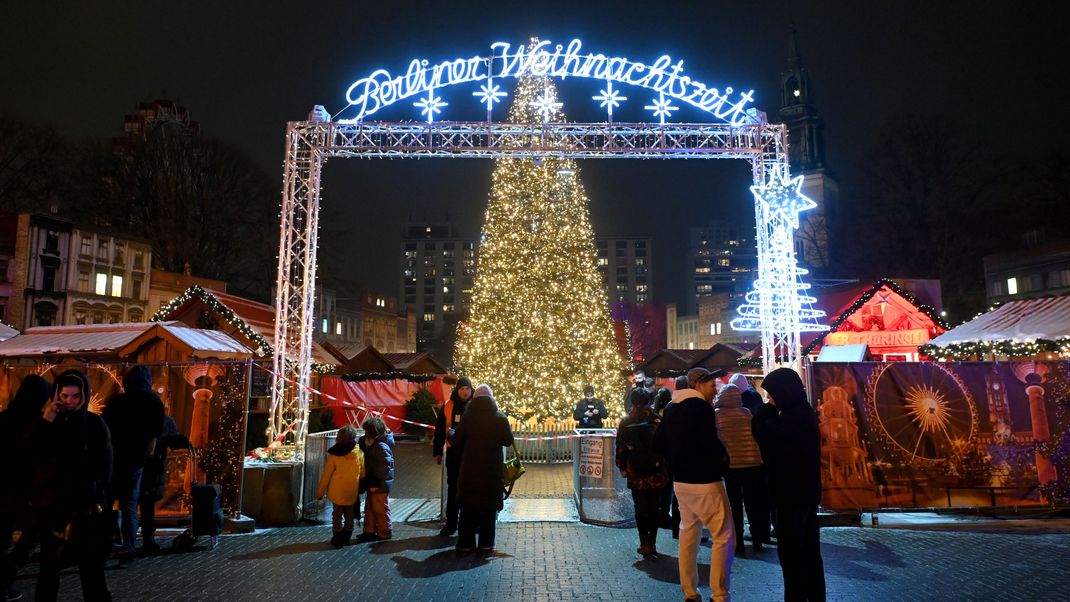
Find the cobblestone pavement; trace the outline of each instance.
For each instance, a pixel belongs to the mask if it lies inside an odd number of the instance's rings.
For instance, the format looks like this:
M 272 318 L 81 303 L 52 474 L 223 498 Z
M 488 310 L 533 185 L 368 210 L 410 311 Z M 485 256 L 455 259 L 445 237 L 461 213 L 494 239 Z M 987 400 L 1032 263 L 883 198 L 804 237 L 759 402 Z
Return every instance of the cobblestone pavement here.
M 396 479 L 393 496 L 400 498 L 423 498 L 438 497 L 441 480 L 441 467 L 433 460 L 431 443 L 424 442 L 399 441 L 395 448 Z M 516 484 L 512 496 L 518 498 L 552 498 L 571 497 L 573 490 L 571 463 L 559 464 L 530 464 L 524 464 L 527 472 Z
M 216 549 L 142 559 L 127 568 L 108 570 L 108 581 L 117 600 L 361 600 L 372 601 L 449 600 L 679 600 L 675 542 L 663 531 L 658 544 L 665 556 L 659 561 L 643 561 L 634 551 L 637 542 L 633 531 L 566 523 L 514 523 L 499 525 L 497 553 L 488 558 L 454 553 L 451 541 L 436 536 L 437 524 L 396 524 L 393 540 L 335 550 L 328 545 L 329 527 L 297 527 L 224 537 Z M 823 549 L 830 600 L 1070 600 L 1070 541 L 1065 534 L 1005 534 L 854 528 L 823 529 Z M 775 550 L 737 558 L 731 575 L 734 600 L 778 600 L 783 592 Z M 61 599 L 80 599 L 77 575 L 66 570 L 61 582 Z M 29 566 L 17 584 L 31 597 L 36 566 Z M 710 552 L 704 547 L 699 556 L 705 574 Z

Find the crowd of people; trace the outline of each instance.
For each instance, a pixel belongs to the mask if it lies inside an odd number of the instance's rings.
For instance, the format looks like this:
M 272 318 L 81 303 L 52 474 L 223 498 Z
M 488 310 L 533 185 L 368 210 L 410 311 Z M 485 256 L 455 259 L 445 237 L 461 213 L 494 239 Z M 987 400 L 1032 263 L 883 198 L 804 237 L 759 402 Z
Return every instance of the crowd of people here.
M 816 513 L 820 499 L 820 438 L 817 415 L 809 405 L 800 377 L 790 369 L 777 369 L 766 376 L 761 385 L 768 395 L 767 403 L 742 374 L 734 374 L 722 385 L 723 372 L 694 368 L 675 382 L 675 393 L 663 388 L 654 394 L 652 381 L 639 374 L 626 399 L 628 414 L 617 429 L 615 462 L 631 491 L 640 545 L 636 552 L 651 560 L 658 557 L 656 542 L 659 527 L 669 526 L 679 541 L 679 572 L 681 588 L 687 601 L 700 600 L 697 555 L 704 527 L 711 537 L 710 586 L 713 600 L 729 600 L 731 570 L 735 556 L 747 553 L 744 541 L 744 510 L 749 524 L 753 551 L 760 554 L 772 541 L 772 528 L 775 524 L 777 552 L 783 572 L 785 600 L 825 600 L 825 586 Z
M 485 384 L 474 387 L 470 379 L 460 377 L 438 416 L 432 450 L 438 464 L 445 463 L 447 488 L 445 523 L 439 534 L 442 538 L 457 535 L 456 550 L 460 552 L 478 551 L 488 553 L 494 550 L 497 513 L 504 507 L 504 478 L 503 449 L 513 445 L 513 435 L 506 416 L 499 410 L 490 386 Z M 335 444 L 328 451 L 328 457 L 317 491 L 317 498 L 327 497 L 333 506 L 331 543 L 338 548 L 351 543 L 354 516 L 360 516 L 359 494 L 366 492 L 363 533 L 357 537 L 357 541 L 380 541 L 392 538 L 389 494 L 394 480 L 393 437 L 381 418 L 373 416 L 362 422 L 364 435 L 358 439 L 356 430 L 351 427 L 340 428 Z
M 134 543 L 139 526 L 138 509 L 140 505 L 144 552 L 156 551 L 154 503 L 163 497 L 167 451 L 190 445 L 167 415 L 163 402 L 152 389 L 151 373 L 143 366 L 134 366 L 123 377 L 123 391 L 109 399 L 101 415 L 88 411 L 92 393 L 87 375 L 75 369 L 60 373 L 52 384 L 36 374 L 25 377 L 8 407 L 0 415 L 0 452 L 5 459 L 0 477 L 5 485 L 0 500 L 0 585 L 7 601 L 22 598 L 14 579 L 38 546 L 40 567 L 35 591 L 37 600 L 56 600 L 61 568 L 77 565 L 85 600 L 111 600 L 105 576 L 105 562 L 114 551 L 122 564 L 130 564 L 138 553 Z
M 755 554 L 776 541 L 786 600 L 824 600 L 825 590 L 817 517 L 820 494 L 820 437 L 817 419 L 797 373 L 786 368 L 773 371 L 761 382 L 769 400 L 764 400 L 743 374 L 734 374 L 722 385 L 721 373 L 695 367 L 675 382 L 675 391 L 654 388 L 653 381 L 638 373 L 625 401 L 628 412 L 617 428 L 615 461 L 632 494 L 640 555 L 656 560 L 658 529 L 668 528 L 679 541 L 679 580 L 686 600 L 700 600 L 697 555 L 704 528 L 711 542 L 710 585 L 713 600 L 728 600 L 734 556 L 744 554 L 744 515 Z M 112 552 L 126 565 L 140 552 L 134 543 L 140 526 L 143 542 L 140 553 L 155 552 L 155 502 L 163 497 L 168 450 L 190 446 L 152 388 L 151 372 L 137 365 L 124 375 L 122 392 L 110 398 L 100 416 L 87 410 L 92 396 L 88 377 L 77 369 L 63 372 L 51 383 L 36 375 L 25 376 L 7 409 L 0 413 L 0 452 L 7 458 L 0 476 L 7 485 L 0 496 L 0 578 L 7 601 L 20 599 L 13 580 L 36 546 L 41 549 L 36 599 L 56 600 L 61 568 L 77 564 L 85 600 L 110 600 L 103 567 Z M 514 444 L 514 436 L 489 387 L 460 377 L 437 418 L 432 454 L 445 468 L 447 491 L 442 538 L 457 535 L 457 552 L 493 552 L 497 515 L 503 508 L 505 480 L 502 451 Z M 392 538 L 390 495 L 394 480 L 394 438 L 381 417 L 371 416 L 362 422 L 362 434 L 350 425 L 339 429 L 335 444 L 329 450 L 316 497 L 327 497 L 333 505 L 331 544 L 339 548 L 351 543 L 364 496 L 363 530 L 356 541 L 380 541 Z M 600 429 L 608 415 L 606 406 L 588 386 L 573 415 L 580 429 Z

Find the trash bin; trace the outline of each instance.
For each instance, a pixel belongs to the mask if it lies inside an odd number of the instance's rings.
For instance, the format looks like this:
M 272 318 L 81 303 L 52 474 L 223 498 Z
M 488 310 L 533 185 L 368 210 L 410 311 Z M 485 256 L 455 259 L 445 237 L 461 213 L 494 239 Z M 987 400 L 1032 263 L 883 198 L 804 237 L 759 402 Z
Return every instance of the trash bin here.
M 624 526 L 634 522 L 634 510 L 626 479 L 621 477 L 615 465 L 615 429 L 576 429 L 576 437 L 572 439 L 574 494 L 580 520 L 585 523 L 608 526 Z

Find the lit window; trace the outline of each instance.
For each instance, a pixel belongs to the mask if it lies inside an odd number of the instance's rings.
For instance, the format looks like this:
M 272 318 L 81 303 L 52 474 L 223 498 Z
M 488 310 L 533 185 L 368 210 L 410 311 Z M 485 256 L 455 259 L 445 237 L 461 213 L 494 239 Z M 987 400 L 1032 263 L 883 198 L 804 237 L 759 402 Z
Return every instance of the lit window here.
M 709 324 L 710 335 L 715 335 L 717 334 L 716 330 L 716 326 L 713 322 Z
M 599 259 L 598 257 L 598 265 L 601 266 L 606 266 L 608 263 L 608 259 L 604 257 L 600 257 Z
M 113 275 L 112 277 L 111 296 L 118 297 L 122 296 L 123 284 L 123 277 L 119 275 Z
M 328 321 L 325 317 L 322 321 L 322 332 L 327 334 L 328 330 Z
M 716 325 L 716 335 L 720 335 L 722 331 L 722 324 L 723 323 L 719 322 Z
M 730 265 L 730 260 L 726 258 L 724 259 L 719 259 L 718 261 L 718 265 L 720 266 L 724 266 L 726 267 Z
M 336 330 L 335 328 L 336 335 L 341 335 L 342 333 L 342 323 L 337 321 L 336 326 Z
M 95 294 L 103 296 L 107 294 L 107 289 L 108 279 L 107 274 L 97 273 L 95 279 Z
M 423 316 L 423 321 L 426 322 L 433 322 L 435 318 L 434 314 L 432 313 L 425 313 Z
M 1017 294 L 1018 290 L 1018 285 L 1017 278 L 1013 277 L 1007 279 L 1007 294 L 1012 295 Z

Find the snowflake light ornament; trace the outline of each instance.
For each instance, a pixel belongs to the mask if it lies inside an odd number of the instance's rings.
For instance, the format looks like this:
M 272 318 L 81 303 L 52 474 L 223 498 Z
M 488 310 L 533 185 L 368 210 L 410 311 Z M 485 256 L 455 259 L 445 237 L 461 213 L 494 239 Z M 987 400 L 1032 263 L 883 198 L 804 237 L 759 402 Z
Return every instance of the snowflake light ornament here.
M 644 106 L 645 109 L 653 111 L 655 117 L 660 117 L 660 124 L 665 124 L 666 118 L 671 117 L 671 113 L 679 109 L 678 106 L 671 105 L 671 101 L 665 99 L 664 93 L 659 93 L 659 98 L 656 100 L 652 100 L 653 104 Z
M 792 227 L 797 229 L 800 224 L 798 213 L 818 207 L 816 203 L 800 191 L 804 176 L 800 175 L 794 178 L 790 178 L 785 168 L 776 172 L 768 184 L 760 186 L 756 185 L 750 187 L 752 193 L 757 200 L 767 207 L 770 215 L 780 214 Z
M 442 101 L 440 97 L 434 95 L 434 89 L 429 90 L 425 99 L 413 103 L 414 106 L 421 109 L 421 114 L 425 116 L 429 124 L 433 123 L 435 114 L 441 113 L 441 108 L 450 104 Z
M 502 98 L 506 97 L 507 93 L 500 90 L 500 85 L 489 83 L 480 86 L 480 91 L 471 94 L 480 98 L 479 102 L 486 105 L 488 112 L 492 110 L 494 104 L 500 102 Z
M 620 106 L 621 101 L 627 100 L 627 97 L 621 96 L 619 91 L 613 89 L 612 81 L 608 81 L 606 89 L 600 91 L 600 95 L 593 96 L 592 99 L 600 102 L 600 107 L 606 108 L 610 119 L 612 119 L 613 113 L 613 109 Z
M 536 109 L 540 114 L 543 120 L 546 121 L 558 110 L 564 105 L 560 102 L 556 102 L 556 98 L 552 89 L 548 87 L 543 90 L 543 95 L 529 104 Z

